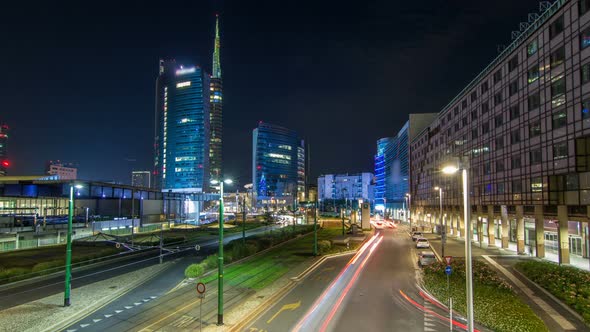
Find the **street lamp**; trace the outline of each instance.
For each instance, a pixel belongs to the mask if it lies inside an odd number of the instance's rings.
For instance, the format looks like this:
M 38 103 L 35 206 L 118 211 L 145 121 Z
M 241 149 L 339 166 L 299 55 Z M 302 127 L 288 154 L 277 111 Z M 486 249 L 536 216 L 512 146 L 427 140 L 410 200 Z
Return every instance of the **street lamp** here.
M 463 200 L 464 210 L 465 243 L 466 276 L 466 291 L 467 311 L 468 331 L 473 332 L 474 327 L 473 306 L 472 266 L 471 243 L 471 237 L 472 235 L 470 230 L 471 216 L 471 207 L 469 199 L 469 158 L 465 155 L 460 162 L 454 164 L 446 165 L 441 169 L 444 174 L 453 174 L 460 170 L 462 171 Z
M 230 179 L 226 179 L 222 181 L 216 180 L 211 180 L 211 185 L 219 185 L 220 190 L 219 207 L 219 238 L 218 261 L 218 320 L 217 325 L 219 326 L 223 325 L 223 264 L 224 260 L 223 253 L 223 232 L 224 218 L 223 214 L 224 210 L 223 203 L 223 191 L 224 183 L 229 185 L 234 182 Z
M 443 258 L 445 256 L 445 252 L 446 232 L 446 219 L 445 222 L 444 229 L 442 220 L 443 218 L 442 197 L 442 187 L 438 187 L 434 187 L 434 190 L 438 190 L 439 192 L 440 210 L 439 219 L 440 233 L 441 235 L 442 253 Z
M 409 221 L 410 226 L 410 230 L 412 230 L 412 226 L 411 211 L 411 195 L 410 193 L 406 193 L 405 196 L 407 197 L 408 201 L 408 206 L 407 217 Z
M 64 307 L 70 306 L 71 278 L 71 268 L 72 234 L 73 213 L 74 201 L 74 188 L 80 189 L 84 186 L 77 184 L 79 185 L 70 184 L 69 201 L 68 222 L 67 237 L 66 252 L 65 275 L 64 305 Z

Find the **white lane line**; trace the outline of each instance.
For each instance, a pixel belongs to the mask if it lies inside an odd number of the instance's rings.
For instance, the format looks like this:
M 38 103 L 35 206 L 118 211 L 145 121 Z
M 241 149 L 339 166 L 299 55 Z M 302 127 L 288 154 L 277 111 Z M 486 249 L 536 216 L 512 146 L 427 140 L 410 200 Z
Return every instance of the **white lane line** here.
M 575 330 L 575 326 L 564 317 L 556 311 L 548 304 L 542 299 L 535 295 L 534 292 L 523 283 L 510 272 L 492 259 L 485 255 L 482 255 L 483 258 L 495 267 L 514 283 L 523 293 L 539 306 L 542 310 L 546 312 L 549 316 L 565 330 Z
M 150 301 L 150 299 L 144 299 L 141 301 L 146 302 Z
M 116 315 L 117 314 L 122 312 L 124 310 L 115 310 Z
M 125 309 L 129 309 L 133 308 L 133 306 L 124 306 Z
M 109 318 L 114 315 L 111 314 L 105 314 L 104 316 L 105 318 Z
M 157 298 L 157 296 L 150 296 L 151 299 L 153 299 Z
M 91 324 L 80 324 L 81 327 L 84 328 L 90 325 Z
M 135 302 L 134 305 L 137 306 L 143 304 L 140 302 Z
M 93 322 L 96 323 L 102 320 L 103 319 L 93 319 Z

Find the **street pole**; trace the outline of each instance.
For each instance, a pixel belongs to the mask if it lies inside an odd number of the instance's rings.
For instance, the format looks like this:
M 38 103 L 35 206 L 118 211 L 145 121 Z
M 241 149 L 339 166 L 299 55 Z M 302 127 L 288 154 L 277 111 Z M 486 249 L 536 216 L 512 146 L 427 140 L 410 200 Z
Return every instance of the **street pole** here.
M 246 207 L 246 198 L 244 195 L 243 202 L 243 215 L 242 232 L 242 241 L 244 245 L 245 243 L 245 224 L 247 216 Z
M 344 210 L 341 210 L 342 220 L 342 235 L 345 235 L 345 231 L 344 220 L 345 216 L 344 218 Z
M 64 303 L 64 307 L 70 306 L 71 278 L 71 257 L 72 245 L 71 241 L 72 231 L 73 207 L 73 193 L 74 189 L 73 185 L 70 185 L 69 209 L 68 214 L 68 221 L 67 242 L 66 249 L 65 280 Z
M 224 225 L 223 206 L 223 188 L 224 182 L 220 181 L 220 193 L 219 220 L 219 238 L 218 265 L 218 320 L 217 325 L 219 326 L 223 325 L 223 264 L 224 260 L 223 245 L 223 234 L 224 230 L 223 225 Z
M 163 262 L 163 229 L 164 225 L 162 223 L 161 225 L 160 242 L 160 250 L 159 263 L 162 264 Z
M 472 236 L 470 228 L 471 218 L 471 207 L 469 199 L 469 161 L 463 163 L 462 175 L 463 189 L 464 218 L 465 236 L 465 248 L 466 270 L 466 286 L 467 306 L 468 332 L 473 332 L 474 327 L 473 306 L 473 294 L 472 277 L 471 236 Z
M 314 256 L 317 256 L 318 254 L 317 235 L 317 206 L 318 208 L 317 200 L 314 205 L 314 210 L 313 208 L 314 214 L 314 245 L 313 252 Z
M 441 235 L 441 240 L 442 248 L 441 252 L 443 257 L 445 256 L 445 252 L 446 232 L 446 227 L 443 228 L 443 223 L 442 221 L 443 217 L 442 198 L 442 187 L 439 187 L 440 210 L 439 223 L 440 223 Z

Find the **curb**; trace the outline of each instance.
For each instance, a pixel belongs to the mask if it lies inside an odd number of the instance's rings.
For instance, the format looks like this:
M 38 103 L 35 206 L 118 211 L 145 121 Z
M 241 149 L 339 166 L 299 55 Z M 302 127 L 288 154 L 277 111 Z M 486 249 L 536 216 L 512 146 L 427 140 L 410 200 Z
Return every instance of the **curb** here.
M 545 289 L 527 277 L 517 269 L 513 267 L 512 270 L 513 271 L 517 274 L 524 279 L 529 282 L 537 288 L 541 290 L 541 291 L 555 302 L 557 303 L 563 308 L 568 311 L 571 315 L 575 317 L 586 326 L 590 326 L 584 320 L 582 316 L 560 300 L 550 293 Z
M 170 264 L 170 262 L 162 264 L 162 268 L 161 268 L 154 272 L 150 275 L 142 279 L 140 279 L 124 288 L 120 292 L 115 294 L 111 297 L 99 302 L 95 302 L 95 305 L 88 306 L 84 309 L 79 311 L 60 322 L 56 323 L 50 327 L 41 331 L 44 332 L 59 331 L 76 322 L 88 316 L 97 311 L 126 294 L 137 287 L 155 277 L 164 270 L 164 266 Z

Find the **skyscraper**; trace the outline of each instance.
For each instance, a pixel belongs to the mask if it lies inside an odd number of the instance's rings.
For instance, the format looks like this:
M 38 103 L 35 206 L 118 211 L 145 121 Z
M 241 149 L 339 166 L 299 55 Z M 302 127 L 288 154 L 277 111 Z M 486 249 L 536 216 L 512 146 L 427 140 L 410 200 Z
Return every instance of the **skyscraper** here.
M 8 168 L 10 164 L 7 158 L 7 149 L 8 131 L 9 127 L 7 125 L 3 124 L 4 125 L 0 125 L 0 176 L 2 176 L 6 175 L 7 169 Z
M 210 124 L 210 82 L 209 75 L 198 66 L 187 66 L 177 65 L 174 60 L 160 60 L 160 69 L 156 84 L 155 136 L 154 185 L 163 191 L 196 193 L 206 191 L 209 179 L 209 146 Z
M 211 178 L 219 178 L 222 174 L 222 108 L 223 104 L 222 99 L 222 83 L 220 61 L 220 46 L 219 23 L 219 17 L 217 16 L 216 21 L 212 74 L 210 85 L 210 100 L 211 104 L 210 121 L 210 140 L 209 144 L 210 172 Z
M 259 122 L 258 127 L 253 130 L 253 191 L 256 196 L 256 206 L 271 209 L 279 209 L 292 206 L 297 196 L 305 192 L 305 148 L 304 141 L 300 139 L 295 131 L 276 125 Z

